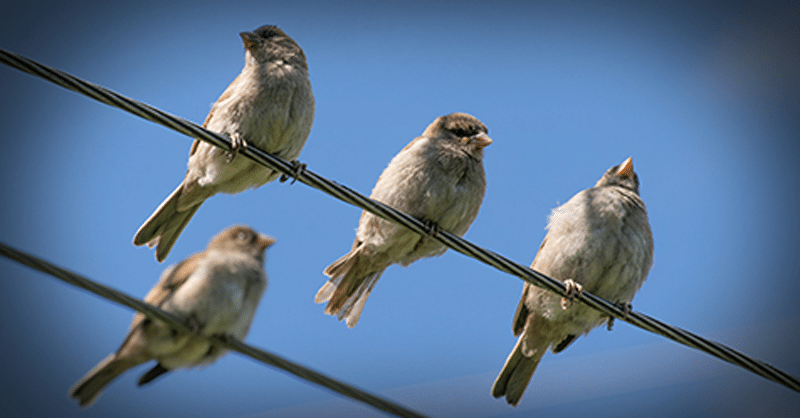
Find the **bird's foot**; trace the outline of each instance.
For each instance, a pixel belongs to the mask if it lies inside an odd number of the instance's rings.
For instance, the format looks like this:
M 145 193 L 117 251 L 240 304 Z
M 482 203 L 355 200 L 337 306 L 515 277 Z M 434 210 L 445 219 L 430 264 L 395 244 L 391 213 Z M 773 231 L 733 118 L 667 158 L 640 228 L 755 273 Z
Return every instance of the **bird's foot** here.
M 415 245 L 414 250 L 415 251 L 422 247 L 426 243 L 428 239 L 436 235 L 441 231 L 437 223 L 432 221 L 428 220 L 424 222 L 427 230 L 427 234 L 421 237 Z
M 624 312 L 622 318 L 625 319 L 632 310 L 632 304 L 629 302 L 624 302 L 618 301 L 613 304 Z M 607 322 L 607 327 L 608 331 L 611 331 L 613 327 L 615 318 L 610 316 Z
M 567 279 L 563 282 L 566 288 L 566 295 L 561 300 L 561 308 L 565 310 L 569 308 L 574 300 L 576 296 L 580 295 L 583 291 L 583 286 L 571 279 Z
M 218 356 L 223 349 L 224 348 L 217 345 L 213 344 L 208 347 L 209 348 L 206 354 L 206 357 L 214 357 Z M 215 334 L 211 336 L 220 341 L 224 344 L 228 344 L 233 338 L 233 336 L 225 334 L 219 333 L 221 334 Z
M 230 342 L 233 338 L 233 336 L 226 334 L 221 333 L 219 334 L 214 334 L 212 337 L 217 339 L 226 344 Z
M 194 313 L 192 313 L 186 318 L 185 324 L 191 329 L 192 333 L 199 336 L 202 329 L 202 324 Z
M 230 135 L 231 145 L 231 150 L 227 152 L 227 163 L 231 163 L 237 154 L 238 154 L 239 150 L 246 149 L 248 145 L 246 141 L 241 136 L 239 133 L 234 133 Z
M 282 183 L 287 181 L 291 177 L 293 181 L 289 184 L 294 184 L 298 178 L 306 169 L 307 165 L 296 160 L 291 162 L 292 166 L 292 175 L 290 176 L 286 174 L 282 174 L 279 180 Z

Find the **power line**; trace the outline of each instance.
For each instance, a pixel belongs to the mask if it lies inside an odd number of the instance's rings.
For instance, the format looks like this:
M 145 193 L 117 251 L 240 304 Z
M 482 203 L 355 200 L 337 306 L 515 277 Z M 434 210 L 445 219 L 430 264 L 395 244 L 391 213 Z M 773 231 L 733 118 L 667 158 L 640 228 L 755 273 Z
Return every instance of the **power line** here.
M 437 231 L 413 217 L 369 198 L 345 186 L 323 177 L 307 169 L 296 172 L 291 163 L 251 146 L 238 152 L 265 166 L 269 167 L 345 202 L 401 225 L 419 234 L 436 239 L 449 248 L 485 263 L 497 269 L 520 278 L 532 284 L 564 296 L 566 291 L 563 283 L 445 231 Z M 43 78 L 57 84 L 187 135 L 226 149 L 231 150 L 230 140 L 184 119 L 176 117 L 146 104 L 123 96 L 112 91 L 43 65 L 22 56 L 0 49 L 0 61 L 10 66 Z M 800 392 L 800 379 L 759 360 L 753 359 L 731 348 L 635 311 L 625 312 L 614 304 L 584 291 L 576 299 L 612 317 L 714 356 Z
M 315 371 L 285 359 L 279 356 L 251 346 L 232 338 L 220 338 L 212 336 L 206 336 L 208 340 L 214 344 L 235 351 L 269 365 L 279 368 L 300 378 L 317 384 L 332 390 L 350 398 L 355 399 L 391 414 L 403 417 L 424 417 L 424 415 L 326 376 Z M 194 332 L 175 316 L 159 308 L 132 297 L 122 292 L 101 284 L 4 244 L 0 242 L 0 254 L 27 266 L 51 275 L 74 286 L 87 290 L 97 295 L 140 312 L 151 318 L 161 321 L 180 332 L 189 333 Z

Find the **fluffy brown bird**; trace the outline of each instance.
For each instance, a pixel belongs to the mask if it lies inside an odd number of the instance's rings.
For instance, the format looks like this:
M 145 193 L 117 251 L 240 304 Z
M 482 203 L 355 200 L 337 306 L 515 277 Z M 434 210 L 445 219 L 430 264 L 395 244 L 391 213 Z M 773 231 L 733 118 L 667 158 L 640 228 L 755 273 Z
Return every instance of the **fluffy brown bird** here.
M 139 313 L 134 315 L 129 332 L 117 352 L 108 356 L 87 373 L 71 390 L 71 396 L 79 401 L 81 406 L 89 406 L 111 381 L 130 368 L 154 359 L 159 362 L 138 381 L 142 385 L 173 369 L 213 363 L 225 350 L 210 344 L 203 336 L 224 336 L 241 340 L 246 336 L 258 305 L 267 285 L 267 279 L 264 269 L 264 250 L 275 242 L 273 238 L 257 233 L 248 227 L 234 226 L 223 231 L 212 239 L 206 249 L 166 269 L 144 300 L 184 320 L 196 334 L 179 333 L 159 321 L 152 320 Z
M 263 185 L 277 178 L 280 173 L 264 167 L 243 156 L 237 155 L 237 149 L 250 145 L 288 160 L 295 160 L 299 155 L 308 137 L 313 122 L 315 103 L 308 75 L 306 56 L 296 42 L 277 27 L 267 25 L 250 32 L 240 33 L 245 49 L 245 65 L 242 71 L 223 93 L 213 106 L 203 125 L 207 129 L 229 137 L 235 148 L 230 152 L 196 139 L 191 147 L 187 172 L 183 181 L 143 224 L 135 235 L 133 243 L 137 245 L 157 246 L 155 255 L 159 262 L 166 258 L 178 237 L 203 202 L 216 193 L 234 194 Z
M 478 214 L 485 192 L 486 182 L 483 164 L 483 148 L 493 143 L 485 125 L 473 116 L 462 113 L 454 113 L 438 118 L 421 134 L 395 156 L 381 175 L 372 191 L 371 198 L 404 212 L 434 227 L 461 236 L 465 233 Z M 319 291 L 314 299 L 316 303 L 329 302 L 324 313 L 336 316 L 351 328 L 356 325 L 369 295 L 385 268 L 396 263 L 406 266 L 421 258 L 441 255 L 447 249 L 437 241 L 420 235 L 408 229 L 363 211 L 351 251 L 327 267 L 323 273 L 331 278 Z
M 579 291 L 583 289 L 597 296 L 627 306 L 647 277 L 653 258 L 653 239 L 644 203 L 639 196 L 639 179 L 633 168 L 632 159 L 628 158 L 620 165 L 610 168 L 593 187 L 580 192 L 563 205 L 554 209 L 549 218 L 548 231 L 530 268 L 566 283 L 568 290 Z M 581 335 L 585 334 L 610 319 L 600 312 L 580 303 L 570 306 L 556 294 L 526 283 L 513 322 L 514 335 L 520 337 L 493 385 L 492 395 L 497 398 L 504 396 L 509 404 L 517 406 L 541 358 L 549 347 L 555 353 L 561 352 Z

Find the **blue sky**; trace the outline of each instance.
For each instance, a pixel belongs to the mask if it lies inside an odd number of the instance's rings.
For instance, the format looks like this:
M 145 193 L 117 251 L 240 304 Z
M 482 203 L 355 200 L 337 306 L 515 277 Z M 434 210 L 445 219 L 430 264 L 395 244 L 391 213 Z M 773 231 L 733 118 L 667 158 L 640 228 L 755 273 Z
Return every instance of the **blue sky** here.
M 485 154 L 488 187 L 482 210 L 465 238 L 527 265 L 541 242 L 548 211 L 594 183 L 607 168 L 632 155 L 655 238 L 655 265 L 633 303 L 634 309 L 729 345 L 791 373 L 800 376 L 800 281 L 793 263 L 800 252 L 798 216 L 800 137 L 800 12 L 796 3 L 690 2 L 668 5 L 624 1 L 600 6 L 578 2 L 413 3 L 323 2 L 177 3 L 143 1 L 128 5 L 90 1 L 0 6 L 0 46 L 199 123 L 244 63 L 239 32 L 267 24 L 278 24 L 306 50 L 318 109 L 313 130 L 300 159 L 315 171 L 367 194 L 390 159 L 438 116 L 456 111 L 469 112 L 485 122 L 494 141 Z M 515 342 L 510 325 L 523 282 L 454 252 L 385 271 L 354 330 L 327 316 L 312 298 L 326 279 L 321 271 L 350 248 L 360 211 L 301 184 L 275 183 L 234 196 L 222 195 L 209 199 L 187 227 L 164 265 L 155 262 L 152 251 L 131 245 L 134 232 L 183 177 L 191 139 L 6 66 L 0 66 L 2 144 L 0 240 L 135 296 L 143 297 L 165 267 L 203 248 L 214 233 L 240 222 L 278 239 L 266 256 L 270 283 L 246 342 L 434 416 L 625 415 L 792 415 L 800 408 L 800 394 L 713 358 L 618 321 L 612 333 L 599 328 L 559 355 L 546 354 L 517 409 L 491 397 L 489 388 Z M 8 260 L 2 259 L 0 408 L 11 416 L 258 416 L 379 415 L 375 411 L 232 353 L 205 369 L 178 371 L 140 390 L 134 383 L 147 368 L 136 368 L 113 383 L 94 406 L 83 412 L 67 397 L 70 386 L 123 340 L 132 312 Z

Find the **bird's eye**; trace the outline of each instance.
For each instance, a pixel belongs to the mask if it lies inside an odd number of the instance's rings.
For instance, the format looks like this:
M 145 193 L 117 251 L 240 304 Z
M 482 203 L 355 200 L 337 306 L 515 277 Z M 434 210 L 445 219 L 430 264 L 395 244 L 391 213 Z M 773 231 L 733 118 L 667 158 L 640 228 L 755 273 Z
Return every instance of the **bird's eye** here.
M 465 130 L 460 128 L 457 128 L 452 130 L 453 134 L 459 137 L 463 137 L 468 136 L 466 131 Z

